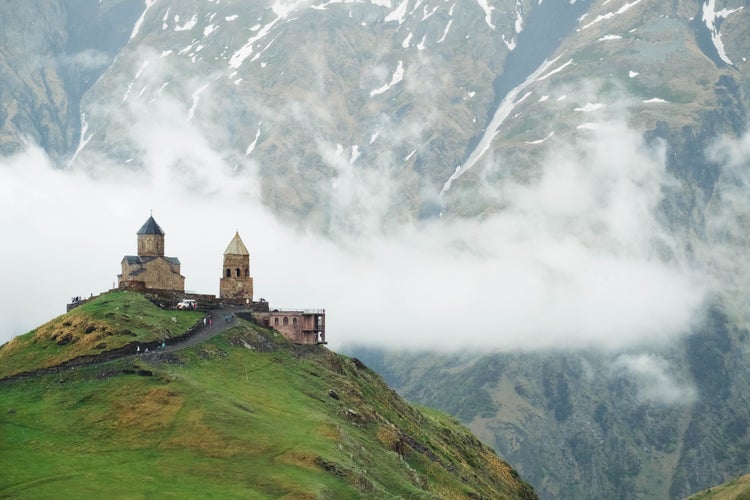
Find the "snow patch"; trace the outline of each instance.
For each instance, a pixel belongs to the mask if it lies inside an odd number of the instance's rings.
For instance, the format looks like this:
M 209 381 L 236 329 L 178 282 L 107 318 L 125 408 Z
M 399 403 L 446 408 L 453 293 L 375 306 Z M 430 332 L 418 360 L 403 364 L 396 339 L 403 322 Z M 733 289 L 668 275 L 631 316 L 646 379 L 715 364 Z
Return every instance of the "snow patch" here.
M 496 28 L 492 23 L 492 10 L 494 10 L 494 7 L 490 6 L 487 0 L 477 0 L 477 2 L 482 9 L 485 13 L 485 21 L 489 28 L 493 30 Z
M 453 20 L 454 19 L 449 19 L 449 20 L 445 28 L 442 37 L 436 42 L 438 43 L 442 43 L 446 38 L 452 24 Z
M 236 14 L 234 15 L 226 16 L 224 20 L 230 22 L 236 20 L 239 16 Z
M 516 106 L 520 104 L 533 93 L 528 91 L 520 97 L 521 93 L 525 91 L 528 86 L 540 80 L 541 75 L 545 73 L 552 65 L 556 63 L 560 56 L 556 58 L 551 60 L 546 60 L 522 83 L 508 92 L 500 104 L 483 135 L 465 162 L 456 169 L 456 170 L 444 184 L 440 193 L 442 195 L 450 189 L 452 183 L 477 163 L 480 158 L 487 152 L 505 120 L 510 116 Z
M 595 111 L 604 107 L 606 106 L 602 103 L 587 103 L 587 104 L 581 107 L 574 108 L 574 111 L 580 112 L 584 112 L 585 113 Z
M 629 78 L 634 78 L 640 74 L 639 72 L 634 71 L 630 70 L 628 73 Z
M 197 14 L 194 14 L 191 19 L 181 26 L 175 26 L 174 31 L 190 31 L 197 23 Z M 178 22 L 179 18 L 179 16 L 175 16 L 175 21 Z
M 354 163 L 360 155 L 359 146 L 357 145 L 353 145 L 355 146 L 352 146 L 351 156 L 349 161 L 350 165 L 354 164 Z
M 402 48 L 408 48 L 410 44 L 411 39 L 413 35 L 410 31 L 402 43 Z
M 525 141 L 526 144 L 532 145 L 536 145 L 544 143 L 546 141 L 554 135 L 554 132 L 550 132 L 547 136 L 541 139 L 536 140 L 532 141 Z
M 734 65 L 727 55 L 719 31 L 719 23 L 730 15 L 743 9 L 743 7 L 739 7 L 735 9 L 724 9 L 717 11 L 715 9 L 715 0 L 708 0 L 703 7 L 702 21 L 704 22 L 711 35 L 711 38 L 720 58 L 727 64 L 731 66 Z
M 263 121 L 261 120 L 258 124 L 258 126 L 255 137 L 251 144 L 250 144 L 246 150 L 245 156 L 248 156 L 255 148 L 257 144 L 261 131 L 261 126 Z
M 145 8 L 138 20 L 136 22 L 134 26 L 129 39 L 132 40 L 138 33 L 148 11 L 156 2 L 158 0 L 145 0 Z
M 392 11 L 385 17 L 384 22 L 388 22 L 395 21 L 400 25 L 404 22 L 408 6 L 408 0 L 404 0 L 399 6 Z
M 381 87 L 370 92 L 370 97 L 381 94 L 387 91 L 394 86 L 403 80 L 404 71 L 403 62 L 404 61 L 400 60 L 396 69 L 389 83 L 386 84 Z
M 620 35 L 606 35 L 604 36 L 599 38 L 598 41 L 602 41 L 617 40 L 622 39 L 622 36 Z
M 542 81 L 560 72 L 565 68 L 571 64 L 573 63 L 573 59 L 571 59 L 566 62 L 543 76 L 539 77 L 536 81 Z
M 253 47 L 255 43 L 265 37 L 278 22 L 284 18 L 278 16 L 274 21 L 262 27 L 260 25 L 256 25 L 250 29 L 253 31 L 258 31 L 256 35 L 248 39 L 246 43 L 231 56 L 229 63 L 229 67 L 236 70 L 244 61 L 247 58 L 253 53 Z
M 192 95 L 192 103 L 191 107 L 188 112 L 188 116 L 187 120 L 190 121 L 193 117 L 199 101 L 199 95 L 203 92 L 208 88 L 209 84 L 205 84 L 196 90 Z
M 609 20 L 617 15 L 620 15 L 626 12 L 633 7 L 640 3 L 643 0 L 634 0 L 631 2 L 626 2 L 625 4 L 615 11 L 611 11 L 601 15 L 597 16 L 594 20 L 587 24 L 581 27 L 585 30 L 595 24 L 605 20 Z
M 669 103 L 669 101 L 659 98 L 650 98 L 652 99 L 643 100 L 642 102 L 647 104 L 654 103 Z

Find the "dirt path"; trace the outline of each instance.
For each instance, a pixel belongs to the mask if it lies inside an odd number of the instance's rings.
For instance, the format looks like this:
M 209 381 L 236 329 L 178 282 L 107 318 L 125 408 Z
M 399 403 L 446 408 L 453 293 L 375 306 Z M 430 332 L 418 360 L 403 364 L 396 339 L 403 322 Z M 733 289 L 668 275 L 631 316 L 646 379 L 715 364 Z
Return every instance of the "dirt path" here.
M 179 340 L 167 341 L 164 350 L 157 346 L 157 342 L 145 343 L 141 346 L 134 344 L 96 355 L 84 356 L 67 361 L 55 366 L 20 373 L 0 379 L 0 383 L 44 374 L 61 372 L 78 367 L 104 363 L 115 359 L 133 357 L 137 356 L 147 360 L 161 353 L 176 351 L 190 347 L 205 341 L 236 325 L 237 321 L 235 313 L 243 309 L 239 307 L 226 307 L 219 309 L 207 311 L 207 322 L 205 327 L 201 327 L 193 334 L 186 338 Z M 145 351 L 148 346 L 149 351 Z
M 180 342 L 175 342 L 172 346 L 168 346 L 166 350 L 180 350 L 197 344 L 209 339 L 230 328 L 236 325 L 237 318 L 233 315 L 240 309 L 232 306 L 220 309 L 209 311 L 207 325 L 195 334 Z

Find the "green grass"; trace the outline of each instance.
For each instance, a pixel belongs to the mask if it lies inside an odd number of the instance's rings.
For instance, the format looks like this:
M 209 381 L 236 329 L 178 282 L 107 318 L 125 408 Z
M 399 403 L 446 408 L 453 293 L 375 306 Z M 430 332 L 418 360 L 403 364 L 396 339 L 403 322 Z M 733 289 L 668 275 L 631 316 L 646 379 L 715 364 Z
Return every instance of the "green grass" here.
M 142 295 L 134 292 L 118 291 L 104 294 L 60 316 L 24 335 L 15 338 L 0 348 L 0 378 L 57 365 L 81 356 L 93 355 L 138 343 L 155 341 L 182 335 L 202 317 L 202 313 L 193 311 L 163 310 L 153 304 Z
M 690 500 L 750 500 L 750 475 L 746 475 L 715 487 L 711 488 L 695 494 L 687 498 Z
M 435 411 L 424 414 L 398 397 L 376 374 L 359 363 L 316 346 L 293 346 L 274 333 L 238 320 L 238 326 L 209 341 L 183 351 L 115 361 L 0 383 L 0 498 L 80 498 L 86 496 L 124 498 L 394 498 L 465 498 L 472 495 L 494 498 L 529 498 L 531 491 L 506 464 L 453 419 Z

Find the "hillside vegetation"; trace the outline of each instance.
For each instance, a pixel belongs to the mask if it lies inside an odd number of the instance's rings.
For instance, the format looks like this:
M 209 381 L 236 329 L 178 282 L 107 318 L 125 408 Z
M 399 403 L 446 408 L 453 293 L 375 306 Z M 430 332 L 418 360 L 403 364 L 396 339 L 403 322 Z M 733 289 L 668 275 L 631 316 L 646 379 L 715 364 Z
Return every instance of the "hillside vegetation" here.
M 84 356 L 97 355 L 137 344 L 160 341 L 183 335 L 203 317 L 203 313 L 192 311 L 165 310 L 155 306 L 139 293 L 124 291 L 118 291 L 101 295 L 58 317 L 24 335 L 16 337 L 0 348 L 0 379 L 15 374 L 54 366 Z
M 690 496 L 687 500 L 745 500 L 750 499 L 750 475 L 746 475 L 715 487 L 708 489 Z
M 520 480 L 516 472 L 458 422 L 436 411 L 411 407 L 358 360 L 340 356 L 318 346 L 295 346 L 274 332 L 238 319 L 231 328 L 204 343 L 180 350 L 137 355 L 26 377 L 6 378 L 0 385 L 0 497 L 21 498 L 141 497 L 304 498 L 400 497 L 419 498 L 537 498 L 530 486 Z M 33 332 L 12 344 L 13 359 L 22 359 L 25 352 L 45 366 L 53 361 L 40 359 Z M 61 324 L 86 315 L 92 319 L 104 311 L 102 303 L 80 308 L 56 320 Z M 72 343 L 58 347 L 62 350 L 78 348 Z M 4 364 L 8 344 L 0 352 Z M 58 351 L 56 360 L 68 358 Z

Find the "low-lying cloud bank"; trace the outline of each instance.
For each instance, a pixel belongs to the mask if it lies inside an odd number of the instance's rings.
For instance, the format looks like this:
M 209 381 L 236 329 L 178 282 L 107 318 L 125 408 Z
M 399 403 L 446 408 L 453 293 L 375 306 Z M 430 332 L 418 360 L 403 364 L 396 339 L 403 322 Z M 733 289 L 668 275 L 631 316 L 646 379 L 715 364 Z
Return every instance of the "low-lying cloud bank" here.
M 654 211 L 661 198 L 661 186 L 669 181 L 660 152 L 646 149 L 637 134 L 618 124 L 607 124 L 574 145 L 558 149 L 538 179 L 523 185 L 508 183 L 498 192 L 507 208 L 482 220 L 442 219 L 408 224 L 398 230 L 335 241 L 287 227 L 262 206 L 252 174 L 238 174 L 196 136 L 190 143 L 193 157 L 211 165 L 180 174 L 180 163 L 167 154 L 184 136 L 167 136 L 171 145 L 162 143 L 145 148 L 146 169 L 98 168 L 94 174 L 54 168 L 43 152 L 31 144 L 23 154 L 1 160 L 0 169 L 0 224 L 6 243 L 0 270 L 4 279 L 0 304 L 0 342 L 25 332 L 63 312 L 71 296 L 103 292 L 115 283 L 122 255 L 135 253 L 135 233 L 151 211 L 166 233 L 166 255 L 180 257 L 188 290 L 217 294 L 223 250 L 237 229 L 251 251 L 251 270 L 256 282 L 256 297 L 265 297 L 276 307 L 325 307 L 328 312 L 328 338 L 333 348 L 352 343 L 419 349 L 516 350 L 590 348 L 609 350 L 664 343 L 688 331 L 705 298 L 707 279 L 680 258 L 679 247 L 655 220 Z M 374 197 L 385 196 L 362 185 L 356 188 Z M 343 209 L 336 219 L 347 220 Z

